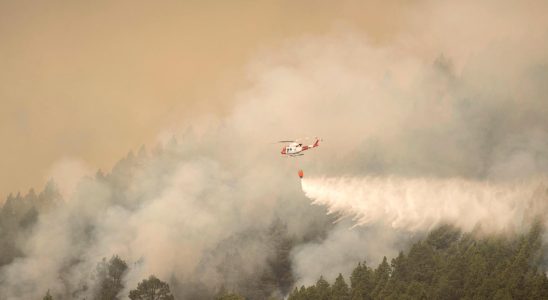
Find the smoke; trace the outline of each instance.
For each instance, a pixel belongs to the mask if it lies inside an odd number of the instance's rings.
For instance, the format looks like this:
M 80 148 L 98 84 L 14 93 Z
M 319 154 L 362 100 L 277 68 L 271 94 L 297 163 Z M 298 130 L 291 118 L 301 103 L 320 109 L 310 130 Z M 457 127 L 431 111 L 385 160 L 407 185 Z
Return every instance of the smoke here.
M 83 161 L 76 159 L 66 158 L 56 162 L 50 169 L 50 174 L 51 178 L 55 178 L 56 180 L 57 187 L 64 199 L 71 199 L 74 192 L 80 180 L 85 176 L 94 173 L 90 171 L 90 167 L 86 165 Z
M 547 22 L 542 9 L 499 3 L 473 6 L 429 3 L 418 5 L 427 15 L 411 13 L 406 20 L 408 26 L 385 45 L 371 44 L 367 37 L 349 28 L 337 28 L 328 34 L 290 40 L 284 45 L 260 56 L 249 65 L 249 87 L 230 97 L 236 102 L 224 118 L 198 117 L 180 121 L 186 125 L 176 139 L 148 153 L 129 154 L 108 173 L 82 179 L 61 208 L 41 213 L 28 239 L 21 242 L 21 256 L 0 269 L 0 297 L 10 299 L 37 299 L 48 290 L 60 298 L 90 297 L 95 263 L 116 253 L 130 264 L 122 296 L 152 273 L 171 282 L 179 296 L 197 299 L 189 290 L 214 289 L 224 284 L 240 288 L 266 272 L 280 269 L 271 260 L 278 255 L 275 244 L 288 251 L 289 270 L 297 283 L 310 283 L 323 274 L 330 277 L 347 272 L 362 258 L 375 263 L 405 247 L 414 234 L 446 221 L 469 231 L 479 227 L 487 233 L 519 231 L 538 215 L 546 215 L 545 178 L 548 168 L 548 106 L 546 101 L 548 76 Z M 279 147 L 271 144 L 276 140 L 318 135 L 325 143 L 297 159 L 279 157 Z M 299 167 L 305 170 L 302 189 L 318 206 L 312 206 L 301 190 L 296 172 Z M 351 218 L 338 223 L 327 212 Z
M 292 186 L 287 181 L 294 181 L 294 189 L 287 192 L 295 195 L 299 187 L 296 180 L 274 180 L 259 182 L 261 175 L 252 173 L 241 175 L 235 170 L 229 171 L 218 162 L 205 157 L 200 158 L 185 146 L 201 144 L 189 137 L 188 144 L 169 144 L 162 154 L 130 156 L 120 162 L 110 174 L 82 179 L 72 199 L 58 209 L 41 214 L 31 236 L 23 246 L 24 256 L 2 268 L 0 294 L 9 299 L 25 299 L 42 296 L 48 289 L 60 298 L 83 297 L 92 298 L 95 265 L 103 258 L 116 254 L 128 261 L 130 268 L 122 295 L 126 294 L 151 273 L 166 281 L 176 278 L 179 282 L 200 283 L 213 292 L 222 285 L 235 289 L 257 272 L 268 271 L 267 259 L 272 256 L 276 245 L 267 233 L 276 219 L 281 217 L 286 227 L 286 235 L 304 236 L 322 230 L 328 223 L 324 221 L 321 210 L 309 210 L 305 200 L 274 192 L 277 186 Z M 240 269 L 224 271 L 218 267 L 235 258 L 223 256 L 230 254 L 243 258 Z M 306 210 L 308 215 L 299 217 L 298 222 L 290 220 Z M 175 292 L 183 294 L 187 290 Z
M 327 280 L 332 281 L 341 273 L 347 277 L 356 266 L 358 262 L 366 261 L 368 266 L 376 266 L 382 261 L 383 257 L 394 257 L 412 241 L 417 237 L 414 233 L 394 230 L 382 223 L 372 224 L 368 226 L 352 228 L 352 223 L 347 220 L 342 220 L 331 230 L 323 240 L 299 245 L 293 251 L 293 269 L 297 279 L 297 286 L 314 284 L 321 275 Z

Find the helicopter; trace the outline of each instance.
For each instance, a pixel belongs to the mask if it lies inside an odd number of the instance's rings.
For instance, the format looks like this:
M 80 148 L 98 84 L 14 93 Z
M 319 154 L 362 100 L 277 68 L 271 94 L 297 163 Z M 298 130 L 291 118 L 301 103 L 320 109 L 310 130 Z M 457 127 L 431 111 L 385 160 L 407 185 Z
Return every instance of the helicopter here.
M 281 153 L 283 156 L 288 156 L 293 157 L 305 155 L 302 152 L 319 146 L 319 142 L 322 140 L 318 138 L 316 138 L 314 143 L 311 145 L 304 145 L 296 140 L 290 140 L 278 141 L 278 143 L 289 143 L 289 144 L 282 148 Z

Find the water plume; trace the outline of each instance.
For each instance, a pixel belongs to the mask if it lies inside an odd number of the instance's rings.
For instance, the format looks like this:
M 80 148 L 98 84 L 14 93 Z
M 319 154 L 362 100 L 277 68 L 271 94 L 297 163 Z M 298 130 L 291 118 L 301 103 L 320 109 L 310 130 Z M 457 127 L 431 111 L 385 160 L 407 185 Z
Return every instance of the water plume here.
M 446 179 L 436 178 L 371 177 L 305 178 L 302 182 L 302 188 L 307 197 L 311 199 L 313 204 L 326 206 L 329 214 L 337 214 L 344 218 L 352 218 L 356 226 L 382 223 L 397 229 L 412 231 L 420 231 L 429 230 L 441 224 L 451 224 L 467 231 L 478 229 L 487 233 L 520 232 L 537 220 L 546 221 L 548 214 L 548 187 L 546 178 L 515 182 L 494 182 L 453 178 Z

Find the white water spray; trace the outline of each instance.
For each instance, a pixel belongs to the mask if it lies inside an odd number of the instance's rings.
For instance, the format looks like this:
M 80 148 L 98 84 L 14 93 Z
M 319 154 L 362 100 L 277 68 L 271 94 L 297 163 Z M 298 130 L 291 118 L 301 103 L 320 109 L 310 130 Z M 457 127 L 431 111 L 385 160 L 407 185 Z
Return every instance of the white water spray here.
M 541 179 L 510 183 L 497 183 L 459 179 L 410 178 L 388 177 L 343 178 L 306 178 L 302 180 L 302 188 L 308 198 L 313 200 L 313 204 L 326 206 L 329 214 L 339 214 L 343 217 L 350 217 L 359 225 L 378 223 L 387 224 L 396 229 L 402 229 L 411 231 L 428 230 L 442 223 L 452 224 L 468 232 L 476 228 L 488 233 L 509 232 L 516 232 L 524 230 L 535 220 L 548 221 L 548 185 L 546 179 Z

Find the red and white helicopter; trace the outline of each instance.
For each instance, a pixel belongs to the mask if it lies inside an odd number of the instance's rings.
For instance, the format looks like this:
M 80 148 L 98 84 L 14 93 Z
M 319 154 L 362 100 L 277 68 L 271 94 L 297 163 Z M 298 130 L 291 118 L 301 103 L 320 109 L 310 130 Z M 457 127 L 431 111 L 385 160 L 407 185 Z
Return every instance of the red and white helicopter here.
M 284 141 L 278 141 L 278 143 L 289 143 L 288 145 L 282 148 L 281 153 L 283 155 L 294 157 L 304 155 L 303 151 L 311 149 L 319 146 L 319 142 L 322 140 L 318 138 L 316 138 L 314 143 L 311 145 L 303 145 L 302 143 L 298 143 L 297 140 L 291 141 L 290 140 Z

